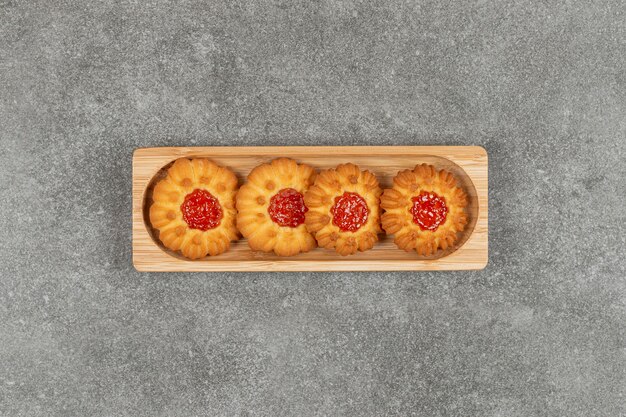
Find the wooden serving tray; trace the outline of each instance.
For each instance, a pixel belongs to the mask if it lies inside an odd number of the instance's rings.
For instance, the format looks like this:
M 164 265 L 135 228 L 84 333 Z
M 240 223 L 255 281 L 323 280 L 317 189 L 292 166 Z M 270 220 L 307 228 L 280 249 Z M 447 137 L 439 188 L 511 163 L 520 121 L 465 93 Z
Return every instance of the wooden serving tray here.
M 488 158 L 485 149 L 477 146 L 415 146 L 295 147 L 170 147 L 137 149 L 133 155 L 133 264 L 138 271 L 373 271 L 428 270 L 467 270 L 485 268 L 488 258 Z M 384 189 L 388 187 L 399 170 L 413 168 L 416 164 L 427 163 L 451 171 L 470 197 L 467 209 L 469 221 L 456 246 L 433 256 L 425 257 L 398 249 L 393 242 L 393 237 L 381 235 L 381 239 L 372 250 L 343 257 L 333 251 L 320 248 L 292 257 L 279 257 L 275 255 L 251 250 L 244 239 L 232 243 L 229 251 L 218 256 L 191 261 L 165 248 L 158 239 L 158 232 L 151 227 L 147 215 L 152 199 L 152 190 L 157 180 L 165 175 L 165 169 L 179 157 L 206 157 L 234 171 L 242 184 L 253 167 L 278 157 L 288 157 L 320 169 L 333 168 L 342 163 L 351 162 L 374 173 Z

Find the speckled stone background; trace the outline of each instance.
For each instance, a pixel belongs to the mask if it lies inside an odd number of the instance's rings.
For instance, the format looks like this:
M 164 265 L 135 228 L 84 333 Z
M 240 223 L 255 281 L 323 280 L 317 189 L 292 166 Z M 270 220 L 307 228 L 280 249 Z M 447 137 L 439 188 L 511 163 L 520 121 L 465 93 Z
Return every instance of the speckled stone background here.
M 280 1 L 95 1 L 91 2 L 0 0 L 0 415 L 83 416 L 283 415 L 550 416 L 625 416 L 625 330 L 626 115 L 626 5 L 621 1 L 516 2 Z M 402 144 L 483 145 L 490 156 L 490 262 L 484 271 L 443 273 L 148 274 L 135 272 L 131 263 L 131 154 L 136 147 L 183 145 L 270 145 L 387 145 Z

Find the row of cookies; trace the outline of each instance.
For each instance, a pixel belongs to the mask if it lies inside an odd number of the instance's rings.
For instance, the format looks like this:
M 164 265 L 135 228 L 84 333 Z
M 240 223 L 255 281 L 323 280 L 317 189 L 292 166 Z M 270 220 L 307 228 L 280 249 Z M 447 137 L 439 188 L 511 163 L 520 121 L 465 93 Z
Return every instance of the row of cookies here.
M 150 221 L 164 246 L 191 259 L 218 255 L 228 250 L 231 241 L 239 239 L 239 232 L 246 238 L 251 249 L 288 257 L 309 251 L 317 246 L 333 250 L 344 256 L 371 249 L 382 232 L 394 235 L 394 241 L 399 248 L 409 251 L 414 250 L 421 255 L 429 255 L 453 245 L 467 223 L 466 212 L 467 196 L 451 173 L 426 164 L 417 165 L 414 169 L 401 171 L 393 178 L 393 187 L 383 191 L 375 175 L 349 162 L 317 173 L 311 166 L 286 158 L 280 158 L 256 167 L 249 173 L 246 183 L 238 189 L 238 181 L 233 172 L 204 158 L 188 159 L 182 158 L 175 161 L 165 176 L 154 187 L 149 214 Z

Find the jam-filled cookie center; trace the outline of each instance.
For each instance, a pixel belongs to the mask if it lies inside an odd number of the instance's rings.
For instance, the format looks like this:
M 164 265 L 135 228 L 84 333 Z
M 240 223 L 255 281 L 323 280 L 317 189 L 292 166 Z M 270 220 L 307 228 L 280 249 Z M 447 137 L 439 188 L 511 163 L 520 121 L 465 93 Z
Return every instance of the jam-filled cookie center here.
M 333 224 L 341 229 L 341 231 L 350 232 L 355 232 L 366 223 L 369 215 L 369 208 L 364 198 L 357 193 L 349 192 L 344 192 L 343 195 L 335 197 L 335 203 L 330 210 L 333 217 Z
M 409 210 L 413 217 L 413 222 L 419 226 L 421 230 L 426 230 L 435 231 L 439 226 L 445 222 L 448 210 L 445 200 L 446 199 L 433 192 L 423 191 L 417 196 L 412 197 L 412 205 Z
M 303 195 L 293 188 L 285 188 L 276 193 L 270 200 L 268 212 L 272 221 L 282 227 L 290 227 L 294 228 L 304 223 L 305 219 L 305 213 L 309 210 L 305 205 Z
M 180 208 L 184 219 L 188 226 L 192 229 L 198 229 L 204 231 L 215 228 L 219 225 L 223 215 L 223 211 L 218 199 L 209 192 L 202 189 L 196 189 L 185 196 L 184 202 L 182 203 Z

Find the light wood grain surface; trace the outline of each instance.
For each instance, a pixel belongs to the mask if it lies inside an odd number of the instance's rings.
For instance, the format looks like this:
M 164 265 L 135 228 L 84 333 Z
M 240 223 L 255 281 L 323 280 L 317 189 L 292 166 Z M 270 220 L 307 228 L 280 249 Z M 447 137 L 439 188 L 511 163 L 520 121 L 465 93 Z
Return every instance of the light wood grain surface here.
M 475 146 L 450 146 L 318 147 L 297 147 L 170 147 L 137 149 L 133 156 L 133 263 L 138 271 L 331 271 L 458 270 L 481 269 L 486 266 L 488 257 L 488 158 L 485 149 Z M 205 157 L 234 171 L 242 184 L 253 167 L 278 157 L 289 157 L 319 169 L 332 168 L 341 163 L 352 162 L 375 173 L 384 188 L 390 186 L 392 179 L 399 170 L 413 168 L 416 164 L 425 163 L 449 170 L 454 174 L 469 196 L 468 215 L 469 221 L 456 246 L 430 257 L 422 257 L 413 252 L 405 252 L 394 245 L 392 236 L 380 235 L 381 239 L 373 249 L 344 258 L 333 251 L 318 248 L 310 252 L 288 258 L 250 250 L 245 239 L 233 243 L 229 251 L 218 256 L 192 261 L 163 247 L 158 239 L 158 231 L 153 230 L 147 218 L 147 211 L 151 202 L 152 190 L 157 179 L 162 177 L 170 163 L 181 157 Z

